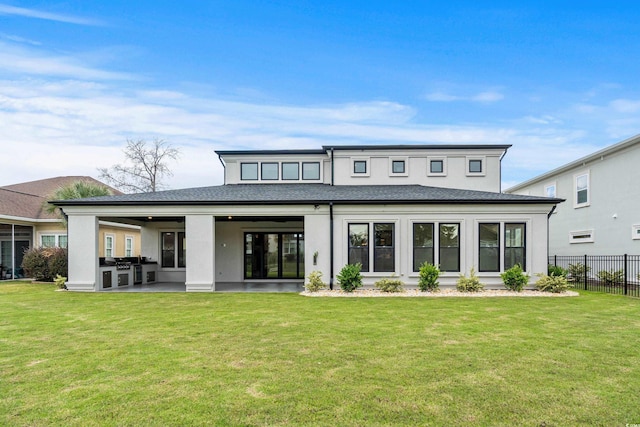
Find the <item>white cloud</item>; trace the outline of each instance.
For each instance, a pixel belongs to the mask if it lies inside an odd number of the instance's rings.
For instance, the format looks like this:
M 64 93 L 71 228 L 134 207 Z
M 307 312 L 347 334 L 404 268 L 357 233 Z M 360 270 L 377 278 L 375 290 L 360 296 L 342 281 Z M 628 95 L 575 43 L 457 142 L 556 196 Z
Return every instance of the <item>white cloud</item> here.
M 461 101 L 468 102 L 491 103 L 503 100 L 505 95 L 497 91 L 489 90 L 491 91 L 483 91 L 476 94 L 465 96 L 455 95 L 442 91 L 438 91 L 430 93 L 425 96 L 426 100 L 434 102 L 450 102 Z
M 636 113 L 640 112 L 640 100 L 616 99 L 610 103 L 611 107 L 616 111 L 622 113 Z
M 86 18 L 63 14 L 59 14 L 32 9 L 23 8 L 4 4 L 0 4 L 0 15 L 10 15 L 47 20 L 82 25 L 88 25 L 93 26 L 98 25 L 102 25 L 101 21 Z

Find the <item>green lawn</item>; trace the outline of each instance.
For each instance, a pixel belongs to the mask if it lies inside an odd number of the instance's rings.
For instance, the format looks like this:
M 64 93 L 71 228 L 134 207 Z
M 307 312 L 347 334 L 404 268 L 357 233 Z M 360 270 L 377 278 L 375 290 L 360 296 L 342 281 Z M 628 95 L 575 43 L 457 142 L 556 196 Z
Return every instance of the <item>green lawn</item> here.
M 54 291 L 53 286 L 5 283 L 0 284 L 0 425 L 79 425 L 336 425 L 523 425 L 527 426 L 620 425 L 640 422 L 640 299 L 585 292 L 574 298 L 306 298 L 296 294 L 76 293 Z

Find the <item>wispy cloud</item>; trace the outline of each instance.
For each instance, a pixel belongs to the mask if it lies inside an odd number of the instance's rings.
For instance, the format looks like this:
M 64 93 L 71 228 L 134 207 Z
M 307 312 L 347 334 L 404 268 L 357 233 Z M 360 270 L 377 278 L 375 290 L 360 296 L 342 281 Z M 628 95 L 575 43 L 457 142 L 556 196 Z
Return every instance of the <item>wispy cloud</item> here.
M 458 101 L 467 102 L 490 103 L 500 101 L 504 99 L 504 95 L 497 91 L 484 91 L 471 95 L 465 96 L 459 95 L 455 95 L 442 91 L 435 91 L 437 92 L 428 93 L 425 97 L 426 100 L 434 102 L 454 102 Z
M 54 13 L 44 11 L 13 6 L 4 4 L 0 4 L 0 15 L 9 15 L 53 21 L 81 25 L 94 26 L 103 25 L 102 21 L 70 15 Z

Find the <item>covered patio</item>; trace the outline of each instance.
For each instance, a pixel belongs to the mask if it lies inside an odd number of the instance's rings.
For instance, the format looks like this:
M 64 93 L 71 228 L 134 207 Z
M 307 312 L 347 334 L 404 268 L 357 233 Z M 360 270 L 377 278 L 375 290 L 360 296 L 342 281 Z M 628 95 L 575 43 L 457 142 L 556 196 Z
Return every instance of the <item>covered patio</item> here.
M 294 282 L 236 282 L 216 283 L 216 292 L 229 292 L 278 293 L 282 293 L 286 292 L 293 293 L 298 293 L 304 291 L 304 284 L 301 280 Z M 101 292 L 145 292 L 150 293 L 173 292 L 186 292 L 186 284 L 177 282 L 158 282 L 160 283 L 144 284 L 121 287 L 115 287 L 101 290 Z

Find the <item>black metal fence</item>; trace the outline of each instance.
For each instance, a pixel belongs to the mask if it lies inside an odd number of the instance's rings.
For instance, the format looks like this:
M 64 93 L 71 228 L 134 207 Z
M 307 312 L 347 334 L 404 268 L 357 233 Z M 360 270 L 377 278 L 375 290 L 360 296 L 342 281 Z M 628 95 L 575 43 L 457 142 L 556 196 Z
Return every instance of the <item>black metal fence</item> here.
M 575 288 L 580 289 L 627 295 L 640 297 L 640 255 L 626 255 L 598 256 L 589 255 L 569 256 L 554 255 L 549 257 L 549 264 L 568 270 L 567 278 L 575 283 Z

